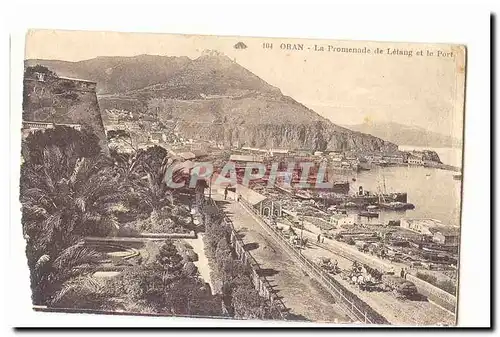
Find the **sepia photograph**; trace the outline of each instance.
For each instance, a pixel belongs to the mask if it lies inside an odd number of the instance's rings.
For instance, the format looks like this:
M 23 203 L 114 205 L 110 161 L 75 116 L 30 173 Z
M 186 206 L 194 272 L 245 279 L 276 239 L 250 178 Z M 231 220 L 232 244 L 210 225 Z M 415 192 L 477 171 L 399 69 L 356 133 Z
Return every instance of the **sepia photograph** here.
M 33 310 L 76 314 L 116 314 L 148 316 L 327 323 L 367 326 L 456 326 L 460 294 L 458 290 L 460 262 L 466 66 L 467 50 L 464 45 L 452 44 L 137 33 L 33 29 L 26 33 L 23 85 L 19 196 L 23 234 Z

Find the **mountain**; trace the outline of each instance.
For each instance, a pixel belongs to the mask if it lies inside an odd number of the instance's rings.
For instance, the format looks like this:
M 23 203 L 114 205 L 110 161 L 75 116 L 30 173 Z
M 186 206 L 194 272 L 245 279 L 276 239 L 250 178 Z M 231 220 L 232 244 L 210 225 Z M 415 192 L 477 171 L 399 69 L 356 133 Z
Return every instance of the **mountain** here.
M 150 55 L 140 55 L 133 57 L 98 57 L 93 59 L 76 62 L 71 62 L 56 60 L 45 60 L 31 59 L 25 61 L 25 66 L 32 66 L 39 64 L 47 67 L 58 74 L 59 76 L 82 79 L 93 81 L 98 83 L 97 88 L 97 94 L 109 94 L 122 92 L 141 88 L 164 81 L 169 78 L 169 76 L 190 63 L 190 59 L 186 57 L 169 57 Z
M 71 63 L 59 61 L 31 60 L 25 62 L 30 65 L 39 64 L 46 66 L 58 74 L 92 80 L 98 82 L 99 102 L 105 124 L 115 111 L 125 112 L 141 122 L 152 121 L 159 123 L 166 129 L 185 138 L 205 141 L 212 140 L 229 146 L 237 144 L 241 146 L 295 148 L 314 150 L 350 150 L 391 151 L 397 149 L 396 145 L 376 137 L 347 129 L 334 124 L 291 98 L 283 95 L 279 90 L 224 55 L 210 54 L 191 60 L 187 58 L 142 55 L 134 57 L 100 57 L 90 60 Z
M 407 145 L 439 148 L 446 147 L 462 147 L 461 141 L 452 137 L 431 131 L 420 127 L 407 125 L 391 122 L 366 122 L 362 124 L 344 126 L 353 130 L 370 134 L 400 145 Z

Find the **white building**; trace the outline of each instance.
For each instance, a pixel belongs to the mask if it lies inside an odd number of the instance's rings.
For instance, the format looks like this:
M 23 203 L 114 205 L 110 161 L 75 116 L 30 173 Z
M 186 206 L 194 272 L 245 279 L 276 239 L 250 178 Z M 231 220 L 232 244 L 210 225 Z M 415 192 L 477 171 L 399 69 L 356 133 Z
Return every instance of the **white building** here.
M 434 219 L 416 219 L 402 218 L 400 222 L 401 227 L 421 234 L 426 235 L 432 236 L 433 234 L 432 229 L 438 227 L 445 227 L 441 221 Z

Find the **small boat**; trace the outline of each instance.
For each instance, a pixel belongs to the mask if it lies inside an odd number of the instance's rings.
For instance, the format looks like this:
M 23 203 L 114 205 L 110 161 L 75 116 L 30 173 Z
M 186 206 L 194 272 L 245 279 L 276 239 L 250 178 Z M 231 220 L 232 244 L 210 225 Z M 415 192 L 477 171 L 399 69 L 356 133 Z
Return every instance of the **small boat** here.
M 392 210 L 403 210 L 414 209 L 415 207 L 414 205 L 410 203 L 396 202 L 390 202 L 388 203 L 381 203 L 379 204 L 381 208 Z
M 295 192 L 294 196 L 297 198 L 305 200 L 309 200 L 313 197 L 310 194 L 304 191 L 298 191 L 296 192 Z
M 379 214 L 375 212 L 371 212 L 367 211 L 369 212 L 360 212 L 359 215 L 360 216 L 371 218 L 378 218 L 379 216 Z

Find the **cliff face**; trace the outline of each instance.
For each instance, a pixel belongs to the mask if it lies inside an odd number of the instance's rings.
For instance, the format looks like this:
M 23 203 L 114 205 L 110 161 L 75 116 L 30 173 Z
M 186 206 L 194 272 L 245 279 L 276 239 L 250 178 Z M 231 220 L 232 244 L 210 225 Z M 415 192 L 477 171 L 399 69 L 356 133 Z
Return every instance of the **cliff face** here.
M 96 84 L 92 82 L 47 76 L 45 76 L 42 81 L 36 78 L 26 77 L 24 79 L 23 121 L 29 121 L 44 122 L 62 124 L 80 124 L 82 129 L 86 129 L 97 135 L 100 141 L 101 148 L 107 153 L 107 144 L 104 127 L 102 120 L 96 93 Z
M 373 136 L 352 131 L 338 126 L 290 98 L 276 93 L 266 94 L 250 93 L 240 97 L 213 97 L 200 100 L 183 100 L 163 98 L 149 99 L 143 114 L 156 117 L 165 124 L 174 124 L 177 132 L 186 138 L 208 140 L 212 140 L 227 146 L 232 146 L 236 145 L 266 148 L 279 148 L 342 151 L 354 150 L 377 151 L 396 151 L 398 146 Z
M 329 129 L 329 125 L 323 122 L 319 122 L 312 124 L 261 124 L 238 126 L 227 124 L 223 125 L 209 124 L 205 125 L 194 123 L 179 122 L 176 129 L 187 138 L 209 140 L 213 140 L 228 146 L 247 146 L 263 148 L 278 148 L 340 151 L 358 150 L 373 151 L 397 151 L 397 145 L 386 142 L 378 138 L 351 132 L 337 132 Z
M 426 150 L 422 152 L 424 153 L 423 154 L 422 158 L 425 162 L 426 160 L 435 162 L 442 163 L 439 156 L 436 151 L 430 150 Z

